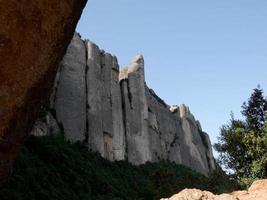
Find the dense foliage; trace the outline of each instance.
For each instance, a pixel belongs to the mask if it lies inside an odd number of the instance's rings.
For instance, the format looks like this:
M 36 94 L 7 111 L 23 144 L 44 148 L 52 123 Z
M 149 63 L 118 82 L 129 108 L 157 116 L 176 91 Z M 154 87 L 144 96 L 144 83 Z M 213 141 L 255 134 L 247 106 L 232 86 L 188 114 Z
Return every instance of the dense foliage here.
M 168 197 L 187 187 L 192 187 L 209 190 L 215 192 L 225 192 L 233 189 L 232 184 L 222 171 L 215 172 L 208 178 L 183 166 L 168 162 L 148 163 L 139 167 L 134 166 L 125 161 L 115 162 L 110 162 L 104 159 L 100 155 L 88 151 L 87 148 L 80 144 L 71 144 L 65 141 L 62 135 L 54 135 L 43 137 L 29 137 L 22 149 L 15 164 L 14 169 L 9 181 L 4 188 L 0 188 L 0 200 L 51 200 L 115 200 L 148 200 L 159 199 L 162 197 Z
M 267 105 L 267 101 L 263 94 L 263 90 L 258 87 L 253 92 L 251 96 L 248 101 L 243 104 L 241 112 L 245 119 L 241 120 L 234 119 L 232 114 L 229 124 L 222 126 L 219 141 L 215 146 L 215 148 L 220 154 L 220 161 L 223 165 L 232 170 L 235 176 L 244 186 L 248 186 L 254 180 L 260 178 L 267 178 L 267 124 L 266 117 Z

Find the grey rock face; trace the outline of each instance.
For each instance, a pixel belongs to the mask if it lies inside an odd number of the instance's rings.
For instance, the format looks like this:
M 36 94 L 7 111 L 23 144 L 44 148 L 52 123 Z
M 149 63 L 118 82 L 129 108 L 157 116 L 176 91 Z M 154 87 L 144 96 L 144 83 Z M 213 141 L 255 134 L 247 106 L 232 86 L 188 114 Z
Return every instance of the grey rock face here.
M 126 149 L 125 126 L 124 128 L 124 115 L 122 107 L 122 98 L 120 85 L 119 80 L 119 66 L 116 57 L 113 57 L 112 60 L 111 82 L 111 96 L 112 112 L 113 132 L 113 145 L 114 159 L 117 160 L 123 160 L 125 159 Z
M 184 105 L 179 106 L 167 106 L 164 102 L 157 100 L 159 99 L 154 92 L 147 88 L 146 93 L 148 101 L 149 111 L 149 131 L 151 143 L 152 161 L 157 161 L 162 159 L 166 159 L 181 164 L 185 165 L 195 170 L 204 174 L 208 174 L 211 169 L 215 169 L 214 163 L 213 159 L 211 146 L 210 142 L 206 147 L 203 141 L 201 140 L 208 136 L 199 129 L 199 123 L 195 120 L 194 116 L 190 113 L 189 108 Z
M 102 80 L 102 58 L 101 53 L 98 47 L 94 44 L 89 41 L 86 41 L 87 55 L 87 65 L 88 69 L 87 74 L 87 104 L 88 114 L 87 112 L 88 118 L 88 128 L 87 132 L 88 136 L 88 140 L 87 140 L 89 148 L 94 151 L 98 151 L 104 157 L 104 153 L 103 134 L 104 134 L 102 117 L 102 89 L 104 84 Z
M 61 130 L 60 129 L 57 122 L 54 118 L 51 113 L 48 112 L 44 119 L 38 119 L 36 120 L 32 130 L 30 133 L 30 135 L 39 136 L 45 136 L 51 134 L 55 134 L 60 133 Z
M 66 138 L 73 142 L 77 141 L 81 141 L 85 140 L 86 120 L 86 86 L 85 81 L 86 59 L 86 54 L 85 47 L 84 43 L 78 35 L 79 34 L 75 34 L 60 65 L 59 70 L 57 77 L 57 82 L 54 91 L 55 89 L 53 108 L 55 111 L 57 119 L 64 131 Z
M 145 94 L 144 61 L 142 56 L 138 55 L 132 62 L 129 67 L 122 70 L 123 76 L 120 76 L 122 89 L 123 108 L 125 119 L 126 140 L 127 146 L 127 156 L 129 161 L 134 164 L 141 164 L 147 161 L 151 160 L 151 153 L 149 145 L 148 122 L 148 109 L 147 100 Z
M 205 149 L 208 162 L 208 165 L 209 169 L 216 169 L 216 164 L 215 160 L 213 156 L 212 145 L 208 134 L 204 132 L 202 132 L 203 136 L 202 134 L 203 138 L 201 139 L 203 139 L 203 143 L 206 148 Z
M 152 89 L 149 89 L 145 83 L 144 60 L 141 55 L 137 55 L 128 67 L 120 69 L 116 57 L 99 49 L 99 47 L 89 41 L 82 41 L 78 34 L 75 34 L 56 76 L 54 89 L 51 95 L 51 107 L 55 112 L 55 120 L 50 113 L 51 120 L 42 121 L 38 120 L 31 134 L 38 135 L 46 135 L 50 133 L 64 131 L 66 139 L 73 141 L 79 141 L 83 142 L 93 151 L 97 151 L 105 158 L 112 160 L 122 160 L 126 159 L 130 162 L 136 165 L 142 164 L 148 161 L 155 162 L 161 160 L 168 160 L 185 165 L 203 174 L 207 174 L 210 170 L 215 169 L 215 164 L 211 145 L 208 134 L 203 132 L 199 121 L 195 120 L 188 107 L 184 105 L 178 106 L 169 106 L 159 97 L 155 93 Z
M 158 161 L 163 159 L 166 160 L 174 160 L 179 163 L 181 160 L 179 149 L 172 155 L 172 147 L 179 139 L 182 132 L 181 126 L 179 125 L 180 119 L 175 117 L 175 115 L 171 112 L 166 104 L 158 100 L 159 99 L 154 92 L 147 87 L 146 90 L 146 95 L 148 100 L 149 122 L 149 133 L 151 142 L 150 143 L 153 157 L 152 161 Z
M 196 121 L 194 117 L 191 113 L 189 109 L 189 108 L 184 105 L 181 105 L 180 109 L 180 113 L 182 120 L 182 127 L 185 134 L 185 143 L 189 148 L 190 149 L 189 154 L 190 152 L 189 160 L 189 164 L 188 166 L 204 174 L 207 174 L 210 170 L 215 169 L 215 165 L 213 157 L 209 159 L 210 155 L 210 151 L 212 154 L 212 149 L 211 144 L 209 138 L 206 138 L 207 134 L 202 131 L 201 128 L 199 121 Z
M 32 130 L 31 129 L 30 135 L 39 136 L 45 136 L 50 134 L 49 132 L 49 128 L 46 122 L 39 119 L 37 120 L 36 120 Z
M 125 140 L 122 107 L 122 102 L 119 78 L 119 66 L 116 58 L 109 54 L 102 51 L 94 44 L 87 40 L 86 45 L 88 54 L 87 61 L 88 70 L 87 73 L 87 93 L 88 115 L 88 141 L 89 148 L 100 153 L 104 157 L 110 160 L 123 160 L 125 157 Z

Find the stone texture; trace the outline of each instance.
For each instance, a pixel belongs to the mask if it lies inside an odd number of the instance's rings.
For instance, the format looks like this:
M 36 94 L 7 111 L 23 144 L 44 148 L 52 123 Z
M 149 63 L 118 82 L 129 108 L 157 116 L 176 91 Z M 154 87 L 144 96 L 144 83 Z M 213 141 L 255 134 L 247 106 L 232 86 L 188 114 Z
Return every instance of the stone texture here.
M 0 160 L 0 181 L 4 181 L 7 176 L 21 144 L 27 132 L 29 132 L 38 113 L 41 106 L 48 97 L 56 71 L 56 67 L 64 54 L 74 32 L 75 27 L 87 0 L 59 0 L 55 1 L 49 0 L 7 0 L 9 1 L 0 0 L 0 56 L 1 60 L 0 65 Z
M 30 133 L 30 135 L 37 136 L 45 136 L 50 134 L 49 130 L 49 126 L 47 125 L 46 121 L 40 120 L 42 119 L 37 119 Z
M 161 199 L 164 200 L 266 200 L 267 192 L 267 180 L 260 180 L 255 182 L 254 182 L 250 188 L 246 191 L 237 191 L 229 194 L 215 195 L 209 192 L 195 189 L 186 189 L 175 195 L 169 199 Z
M 87 140 L 89 148 L 94 151 L 98 151 L 102 156 L 110 160 L 123 160 L 125 157 L 125 141 L 123 117 L 122 106 L 122 100 L 119 79 L 119 66 L 116 58 L 110 54 L 106 53 L 90 41 L 86 41 L 87 53 L 87 64 L 88 68 L 87 75 L 87 86 L 88 122 L 88 140 Z
M 104 157 L 104 150 L 103 137 L 104 129 L 103 131 L 102 110 L 102 90 L 103 86 L 102 77 L 102 68 L 101 64 L 102 60 L 102 56 L 99 48 L 94 44 L 89 41 L 86 42 L 87 52 L 87 65 L 88 69 L 87 74 L 87 87 L 88 95 L 87 93 L 88 115 L 88 144 L 90 149 L 94 151 L 98 151 Z
M 78 33 L 75 33 L 73 38 L 68 48 L 67 52 L 60 65 L 54 81 L 54 86 L 50 98 L 50 111 L 47 113 L 53 114 L 57 125 L 64 134 L 66 139 L 72 142 L 79 141 L 87 145 L 89 149 L 99 152 L 102 156 L 110 160 L 121 160 L 125 159 L 125 136 L 122 105 L 122 98 L 119 79 L 119 66 L 116 58 L 110 54 L 106 53 L 90 41 L 82 41 Z M 38 136 L 47 135 L 53 133 L 51 128 L 52 124 L 38 119 L 36 122 L 31 134 Z
M 186 161 L 187 165 L 196 170 L 206 175 L 209 171 L 209 160 L 207 159 L 206 148 L 210 148 L 204 145 L 202 138 L 202 131 L 199 130 L 198 126 L 194 117 L 191 113 L 189 109 L 189 108 L 184 105 L 181 105 L 180 110 L 180 115 L 182 119 L 182 128 L 185 136 L 184 138 L 184 142 L 188 147 L 189 152 L 190 156 L 188 156 Z
M 213 156 L 212 145 L 208 134 L 204 132 L 202 132 L 202 138 L 204 147 L 205 145 L 205 150 L 207 158 L 208 164 L 209 169 L 214 169 L 216 168 L 216 164 L 215 160 Z
M 215 195 L 210 192 L 206 191 L 203 191 L 195 189 L 186 189 L 182 191 L 179 194 L 175 195 L 169 199 L 160 199 L 163 200 L 240 200 L 230 195 L 226 194 L 218 196 Z
M 178 163 L 181 163 L 180 149 L 176 149 L 172 157 L 172 148 L 174 143 L 179 140 L 181 133 L 182 135 L 182 130 L 180 124 L 180 118 L 176 117 L 169 109 L 167 105 L 161 100 L 159 98 L 155 93 L 155 92 L 147 87 L 146 90 L 146 95 L 148 100 L 149 122 L 149 132 L 151 143 L 150 141 L 150 146 L 152 153 L 152 161 L 158 161 L 162 159 L 170 160 L 174 160 Z
M 207 175 L 211 170 L 215 169 L 215 164 L 212 152 L 211 144 L 208 135 L 202 131 L 200 122 L 195 119 L 186 105 L 176 106 L 169 106 L 151 89 L 149 89 L 145 83 L 144 61 L 143 56 L 137 55 L 129 66 L 124 68 L 120 69 L 116 58 L 110 54 L 103 51 L 96 45 L 90 41 L 82 41 L 76 33 L 60 66 L 55 80 L 54 87 L 51 97 L 51 106 L 54 110 L 55 121 L 65 134 L 66 138 L 71 141 L 80 141 L 84 143 L 93 151 L 99 152 L 103 157 L 112 160 L 122 160 L 126 159 L 130 162 L 136 165 L 142 164 L 148 161 L 154 162 L 162 160 L 168 160 L 185 165 L 203 174 Z M 51 134 L 50 130 L 51 124 L 46 123 L 46 126 L 37 120 L 37 128 L 32 131 L 36 135 L 40 135 Z
M 145 92 L 145 83 L 144 64 L 144 60 L 141 55 L 137 55 L 132 62 L 129 67 L 122 70 L 123 76 L 120 76 L 121 81 L 123 104 L 123 110 L 125 118 L 126 148 L 128 161 L 134 164 L 141 164 L 151 160 L 151 152 L 149 147 L 149 143 L 148 124 L 148 106 L 146 97 Z
M 166 159 L 181 164 L 185 165 L 203 174 L 207 175 L 211 169 L 215 169 L 215 164 L 212 152 L 211 144 L 208 135 L 201 131 L 199 122 L 195 120 L 188 107 L 184 105 L 178 106 L 177 105 L 169 106 L 155 94 L 153 90 L 147 88 L 146 92 L 149 108 L 149 121 L 150 149 L 152 152 L 152 161 L 157 161 L 162 159 Z
M 56 83 L 55 87 L 54 98 L 52 101 L 52 108 L 55 112 L 56 117 L 58 122 L 63 130 L 67 138 L 71 141 L 81 141 L 85 140 L 86 124 L 86 84 L 85 80 L 86 64 L 86 52 L 84 43 L 81 39 L 79 35 L 75 33 L 73 38 L 61 63 L 59 67 L 59 72 Z
M 111 96 L 112 110 L 113 130 L 113 143 L 114 159 L 117 160 L 123 160 L 125 159 L 126 149 L 126 143 L 125 132 L 124 121 L 122 105 L 122 98 L 120 85 L 119 80 L 119 66 L 116 57 L 113 57 L 112 62 L 111 83 Z
M 30 133 L 30 135 L 39 136 L 45 136 L 51 134 L 57 134 L 61 132 L 60 127 L 59 128 L 58 123 L 52 115 L 51 113 L 47 113 L 47 115 L 43 118 L 45 119 L 40 119 L 40 118 L 36 120 L 32 129 Z

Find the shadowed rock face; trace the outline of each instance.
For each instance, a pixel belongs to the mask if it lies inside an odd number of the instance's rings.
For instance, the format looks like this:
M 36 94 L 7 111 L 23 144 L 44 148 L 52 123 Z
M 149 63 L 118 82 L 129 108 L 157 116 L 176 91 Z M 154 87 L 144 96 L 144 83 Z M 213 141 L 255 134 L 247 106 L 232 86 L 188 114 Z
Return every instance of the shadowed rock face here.
M 254 182 L 250 188 L 246 191 L 237 191 L 229 194 L 215 195 L 209 192 L 195 189 L 186 189 L 175 195 L 169 199 L 160 199 L 163 200 L 266 200 L 267 198 L 267 180 L 260 180 L 255 182 Z
M 62 58 L 69 43 L 72 37 L 76 26 L 87 0 L 0 0 L 0 97 L 0 181 L 3 181 L 7 176 L 14 159 L 27 132 L 29 132 L 36 116 L 40 109 L 41 105 L 46 101 L 52 85 L 58 63 Z

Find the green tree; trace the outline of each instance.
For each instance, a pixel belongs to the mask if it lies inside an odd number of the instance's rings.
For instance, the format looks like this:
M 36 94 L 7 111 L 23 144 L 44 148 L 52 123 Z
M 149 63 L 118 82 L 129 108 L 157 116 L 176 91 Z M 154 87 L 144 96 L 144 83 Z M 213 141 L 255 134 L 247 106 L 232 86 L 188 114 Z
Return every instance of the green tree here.
M 220 153 L 219 162 L 220 164 L 224 165 L 227 169 L 231 169 L 232 170 L 234 175 L 239 176 L 239 177 L 244 175 L 248 170 L 248 166 L 250 161 L 250 158 L 248 157 L 245 145 L 241 142 L 244 137 L 245 133 L 245 124 L 243 121 L 234 119 L 232 115 L 229 124 L 221 126 L 219 141 L 215 145 L 215 149 Z
M 227 168 L 232 170 L 237 179 L 245 184 L 249 184 L 253 180 L 260 178 L 267 178 L 267 125 L 266 115 L 267 102 L 266 97 L 264 97 L 262 89 L 258 86 L 253 92 L 251 96 L 248 101 L 243 104 L 241 112 L 245 119 L 243 120 L 238 120 L 234 118 L 233 114 L 231 114 L 230 122 L 226 125 L 221 126 L 220 135 L 218 139 L 218 143 L 214 147 L 219 153 L 219 162 Z
M 259 85 L 258 87 L 254 89 L 254 91 L 248 101 L 249 102 L 244 102 L 242 106 L 242 113 L 246 118 L 247 125 L 249 130 L 253 130 L 254 131 L 258 134 L 260 134 L 263 132 L 263 128 L 265 123 L 266 117 L 265 113 L 267 109 L 267 103 L 266 99 L 263 94 L 263 90 L 262 90 Z

